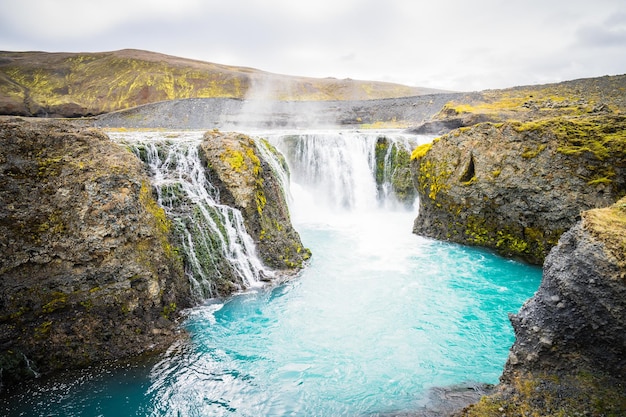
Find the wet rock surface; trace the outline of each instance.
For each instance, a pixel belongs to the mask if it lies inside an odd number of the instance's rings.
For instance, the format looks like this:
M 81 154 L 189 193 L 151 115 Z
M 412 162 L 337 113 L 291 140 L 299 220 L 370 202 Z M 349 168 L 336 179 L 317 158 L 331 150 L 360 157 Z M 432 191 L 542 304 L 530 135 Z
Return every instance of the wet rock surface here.
M 275 152 L 268 143 L 257 144 L 251 137 L 237 133 L 224 133 L 217 131 L 206 132 L 200 148 L 201 157 L 205 160 L 211 182 L 220 189 L 220 200 L 227 205 L 238 209 L 242 212 L 246 228 L 256 244 L 261 260 L 272 269 L 289 273 L 294 273 L 301 269 L 311 255 L 310 251 L 303 247 L 299 236 L 291 224 L 287 203 L 282 186 L 268 162 L 261 154 L 257 146 L 268 146 L 269 152 Z

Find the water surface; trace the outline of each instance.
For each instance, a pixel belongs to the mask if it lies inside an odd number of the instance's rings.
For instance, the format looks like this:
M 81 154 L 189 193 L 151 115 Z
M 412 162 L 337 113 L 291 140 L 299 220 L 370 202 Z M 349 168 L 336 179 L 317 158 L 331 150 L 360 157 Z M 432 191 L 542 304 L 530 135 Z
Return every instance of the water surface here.
M 402 210 L 376 201 L 376 187 L 370 174 L 372 140 L 359 140 L 353 148 L 335 137 L 331 140 L 349 148 L 328 153 L 328 144 L 321 139 L 320 147 L 332 158 L 340 158 L 350 173 L 332 174 L 337 167 L 325 171 L 323 157 L 308 154 L 314 150 L 291 152 L 293 221 L 305 244 L 314 253 L 309 265 L 294 280 L 279 286 L 251 290 L 224 300 L 212 300 L 188 312 L 184 326 L 192 337 L 171 347 L 166 354 L 149 363 L 90 369 L 28 386 L 15 396 L 2 400 L 0 411 L 8 415 L 60 416 L 360 416 L 412 411 L 425 405 L 430 388 L 465 383 L 497 383 L 514 337 L 508 318 L 538 287 L 542 270 L 477 249 L 425 239 L 410 233 L 417 210 Z M 320 163 L 313 172 L 297 162 L 313 156 Z M 279 147 L 286 143 L 277 137 L 269 139 Z

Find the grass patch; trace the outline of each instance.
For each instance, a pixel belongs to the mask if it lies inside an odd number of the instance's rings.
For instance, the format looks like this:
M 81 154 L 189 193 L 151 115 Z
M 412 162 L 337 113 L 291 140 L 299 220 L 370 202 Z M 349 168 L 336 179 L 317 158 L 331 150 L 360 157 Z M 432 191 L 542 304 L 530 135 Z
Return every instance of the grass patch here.
M 626 196 L 612 206 L 607 208 L 590 210 L 583 213 L 584 227 L 605 244 L 605 246 L 617 260 L 622 270 L 626 269 Z M 622 279 L 626 279 L 626 273 L 622 272 Z

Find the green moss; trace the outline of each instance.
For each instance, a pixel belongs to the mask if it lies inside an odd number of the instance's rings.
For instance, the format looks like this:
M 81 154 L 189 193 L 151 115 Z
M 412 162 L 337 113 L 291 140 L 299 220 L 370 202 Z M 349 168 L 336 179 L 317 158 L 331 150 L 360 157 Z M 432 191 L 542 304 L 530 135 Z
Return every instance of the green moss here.
M 66 307 L 67 303 L 67 294 L 58 292 L 56 292 L 51 295 L 53 297 L 51 301 L 42 306 L 42 313 L 51 313 L 62 308 Z
M 37 340 L 38 339 L 46 338 L 49 334 L 52 327 L 53 322 L 51 321 L 45 321 L 34 329 L 34 336 Z
M 160 315 L 166 319 L 169 319 L 170 315 L 176 312 L 177 311 L 177 307 L 176 303 L 171 303 L 163 307 L 163 309 Z
M 585 371 L 579 371 L 566 375 L 559 375 L 543 373 L 537 375 L 529 374 L 515 376 L 509 384 L 510 389 L 483 398 L 477 403 L 465 409 L 460 415 L 466 417 L 488 417 L 517 416 L 542 417 L 560 417 L 589 415 L 594 416 L 615 417 L 622 416 L 626 406 L 626 397 L 623 393 L 625 388 L 624 383 L 604 374 Z
M 558 142 L 557 151 L 563 154 L 576 156 L 590 154 L 598 160 L 602 161 L 611 156 L 623 158 L 626 154 L 626 117 L 620 116 L 589 116 L 591 117 L 545 119 L 531 122 L 511 124 L 517 132 L 531 131 L 544 135 L 550 135 L 556 138 Z
M 376 184 L 381 185 L 385 182 L 385 161 L 389 147 L 389 140 L 385 137 L 378 137 L 375 147 L 375 162 L 376 166 L 375 175 Z

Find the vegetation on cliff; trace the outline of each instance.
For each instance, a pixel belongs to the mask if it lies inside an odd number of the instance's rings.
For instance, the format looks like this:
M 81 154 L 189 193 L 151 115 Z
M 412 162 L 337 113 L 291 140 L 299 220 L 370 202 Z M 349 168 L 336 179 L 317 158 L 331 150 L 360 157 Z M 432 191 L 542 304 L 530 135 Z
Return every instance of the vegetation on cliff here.
M 561 234 L 575 224 L 581 211 L 610 205 L 626 192 L 626 117 L 618 115 L 596 115 L 584 117 L 543 119 L 529 122 L 484 123 L 453 131 L 428 145 L 423 145 L 415 149 L 412 156 L 414 177 L 421 197 L 420 212 L 415 224 L 414 232 L 441 239 L 492 248 L 507 256 L 518 257 L 540 265 Z
M 278 271 L 293 272 L 300 270 L 311 255 L 309 249 L 303 247 L 298 234 L 292 226 L 287 204 L 281 184 L 268 162 L 262 156 L 257 146 L 269 146 L 266 142 L 257 143 L 246 135 L 234 133 L 222 133 L 216 130 L 205 133 L 205 139 L 201 146 L 201 153 L 206 162 L 211 182 L 220 189 L 220 198 L 222 202 L 238 209 L 242 212 L 247 231 L 252 236 L 264 264 Z M 276 150 L 268 149 L 270 153 Z
M 389 184 L 393 195 L 400 203 L 408 206 L 412 206 L 416 197 L 416 190 L 413 183 L 410 165 L 410 152 L 402 144 L 391 141 L 386 136 L 380 136 L 377 140 L 375 151 L 375 177 L 378 193 L 381 198 L 385 198 L 384 193 L 385 184 Z
M 590 115 L 623 114 L 626 110 L 626 75 L 617 75 L 575 80 L 552 84 L 523 86 L 506 89 L 459 94 L 450 100 L 428 121 L 416 128 L 417 132 L 442 134 L 457 128 L 466 127 L 485 122 L 499 123 L 510 120 L 525 122 L 543 119 L 568 118 Z
M 435 91 L 389 83 L 350 80 L 320 79 L 278 75 L 249 68 L 228 66 L 186 59 L 138 50 L 124 50 L 115 52 L 85 53 L 0 52 L 0 114 L 28 116 L 51 116 L 72 117 L 99 114 L 159 101 L 190 98 L 213 98 L 217 97 L 284 100 L 353 100 L 413 96 Z

